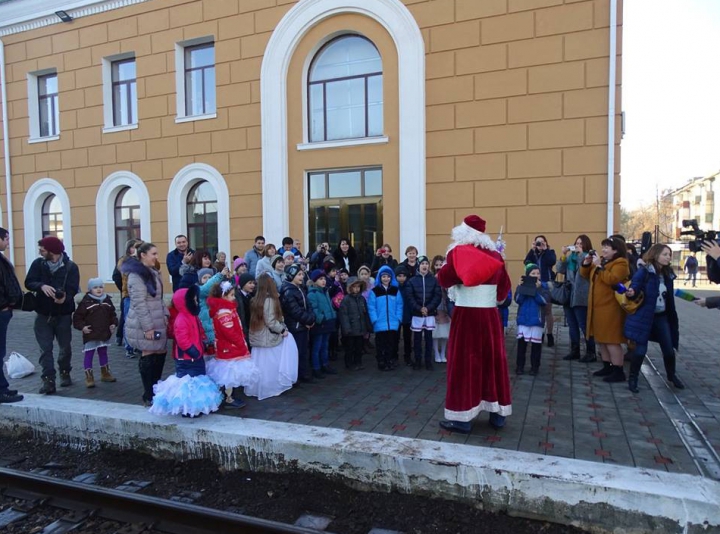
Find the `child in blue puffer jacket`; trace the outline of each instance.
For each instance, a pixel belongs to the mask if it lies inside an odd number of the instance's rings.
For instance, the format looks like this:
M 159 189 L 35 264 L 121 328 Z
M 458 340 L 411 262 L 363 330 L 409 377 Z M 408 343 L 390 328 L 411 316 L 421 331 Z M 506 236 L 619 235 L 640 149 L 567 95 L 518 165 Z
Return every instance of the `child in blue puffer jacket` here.
M 385 265 L 379 269 L 377 279 L 378 283 L 369 294 L 368 310 L 376 337 L 376 351 L 379 371 L 389 371 L 396 367 L 398 344 L 397 337 L 403 314 L 403 299 L 392 268 Z
M 540 270 L 536 264 L 526 264 L 525 275 L 536 279 L 536 290 L 533 296 L 522 294 L 519 286 L 515 293 L 515 300 L 518 304 L 517 321 L 518 328 L 517 337 L 517 348 L 516 375 L 524 375 L 525 358 L 527 343 L 531 343 L 531 375 L 537 375 L 540 364 L 543 333 L 545 321 L 545 307 L 547 303 L 541 294 L 543 287 L 540 278 Z

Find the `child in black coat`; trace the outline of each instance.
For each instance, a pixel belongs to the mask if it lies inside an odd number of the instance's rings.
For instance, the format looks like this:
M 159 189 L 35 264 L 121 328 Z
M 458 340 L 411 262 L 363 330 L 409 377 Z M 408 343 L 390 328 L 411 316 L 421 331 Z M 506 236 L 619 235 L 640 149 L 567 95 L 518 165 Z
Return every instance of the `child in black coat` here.
M 347 294 L 340 305 L 339 314 L 342 334 L 345 345 L 345 366 L 354 370 L 363 370 L 362 359 L 364 341 L 372 331 L 372 327 L 366 301 L 362 294 L 365 289 L 365 282 L 352 276 L 347 283 Z

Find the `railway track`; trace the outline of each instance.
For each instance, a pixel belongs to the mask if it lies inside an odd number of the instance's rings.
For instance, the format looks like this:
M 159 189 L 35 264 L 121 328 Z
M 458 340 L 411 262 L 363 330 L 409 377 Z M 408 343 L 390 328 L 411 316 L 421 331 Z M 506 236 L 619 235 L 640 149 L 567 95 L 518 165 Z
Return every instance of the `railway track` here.
M 316 529 L 276 522 L 234 513 L 133 493 L 4 468 L 0 468 L 0 494 L 7 499 L 13 499 L 17 502 L 0 513 L 0 531 L 11 524 L 18 524 L 36 511 L 55 508 L 68 512 L 60 518 L 47 524 L 40 534 L 60 534 L 71 531 L 82 531 L 84 524 L 101 518 L 120 524 L 116 534 L 140 534 L 144 532 L 161 532 L 173 534 L 233 533 L 254 534 L 271 534 L 280 533 L 303 534 L 318 533 Z

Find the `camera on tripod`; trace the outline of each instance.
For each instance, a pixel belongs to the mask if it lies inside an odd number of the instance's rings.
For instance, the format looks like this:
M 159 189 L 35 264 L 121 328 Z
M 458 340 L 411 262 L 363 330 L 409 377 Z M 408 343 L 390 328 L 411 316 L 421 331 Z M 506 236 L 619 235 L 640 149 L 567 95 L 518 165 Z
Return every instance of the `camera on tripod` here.
M 688 242 L 690 252 L 701 252 L 702 248 L 703 242 L 716 240 L 719 232 L 712 230 L 704 231 L 699 229 L 697 221 L 693 219 L 688 220 L 683 220 L 682 223 L 683 228 L 692 228 L 692 230 L 685 230 L 680 232 L 680 236 L 694 236 L 693 240 Z

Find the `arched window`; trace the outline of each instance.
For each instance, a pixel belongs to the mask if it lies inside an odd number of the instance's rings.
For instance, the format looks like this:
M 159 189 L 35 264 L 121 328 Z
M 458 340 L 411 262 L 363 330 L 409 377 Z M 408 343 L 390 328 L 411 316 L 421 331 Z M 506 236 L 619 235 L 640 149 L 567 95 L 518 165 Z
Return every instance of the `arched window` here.
M 114 215 L 115 225 L 115 230 L 116 258 L 119 258 L 125 254 L 125 243 L 130 239 L 139 239 L 141 234 L 141 209 L 139 197 L 133 189 L 129 187 L 124 187 L 117 195 L 115 203 L 115 211 Z
M 344 35 L 334 39 L 322 47 L 313 60 L 308 75 L 308 114 L 309 140 L 313 142 L 379 136 L 383 134 L 383 118 L 382 59 L 374 44 L 366 38 L 356 35 Z
M 187 234 L 192 247 L 196 249 L 203 249 L 209 251 L 213 257 L 218 250 L 218 207 L 217 196 L 211 184 L 206 181 L 198 181 L 189 191 L 187 202 Z
M 47 196 L 43 203 L 41 213 L 41 217 L 42 237 L 54 236 L 62 240 L 63 238 L 63 217 L 62 206 L 57 196 L 53 194 Z

